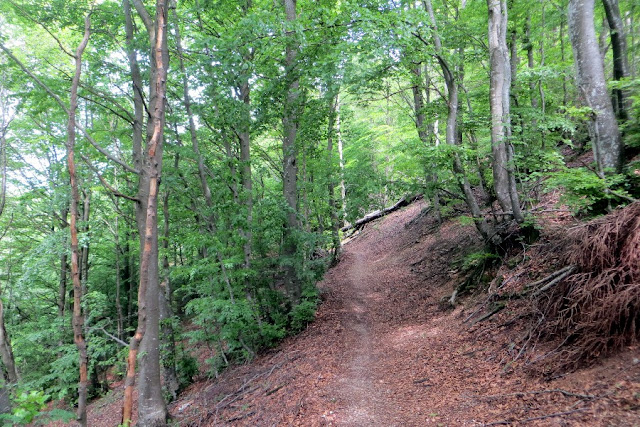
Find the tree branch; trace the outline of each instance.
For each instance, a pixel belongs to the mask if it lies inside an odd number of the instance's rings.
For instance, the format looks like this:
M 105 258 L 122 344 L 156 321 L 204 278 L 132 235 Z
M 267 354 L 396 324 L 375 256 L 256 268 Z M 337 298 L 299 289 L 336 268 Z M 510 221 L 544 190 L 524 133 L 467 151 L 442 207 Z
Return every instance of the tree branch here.
M 0 42 L 0 50 L 4 51 L 6 55 L 16 63 L 22 70 L 25 73 L 40 86 L 57 102 L 64 112 L 68 114 L 69 108 L 55 92 L 32 72 L 7 48 Z M 76 122 L 76 128 L 80 130 L 84 136 L 94 148 L 110 160 L 118 164 L 131 173 L 139 174 L 139 171 L 111 154 L 97 143 L 83 126 Z

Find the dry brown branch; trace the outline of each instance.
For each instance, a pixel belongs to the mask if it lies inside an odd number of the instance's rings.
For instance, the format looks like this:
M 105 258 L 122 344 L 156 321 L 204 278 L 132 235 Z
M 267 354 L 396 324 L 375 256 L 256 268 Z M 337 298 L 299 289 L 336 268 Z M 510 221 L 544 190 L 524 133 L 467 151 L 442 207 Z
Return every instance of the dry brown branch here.
M 489 423 L 482 425 L 486 427 L 498 425 L 510 425 L 516 423 L 525 423 L 533 421 L 563 416 L 585 411 L 588 408 L 579 408 L 573 410 L 543 415 L 520 420 L 506 420 Z
M 494 399 L 506 397 L 522 397 L 526 395 L 535 395 L 555 393 L 559 393 L 567 397 L 574 397 L 582 399 L 591 400 L 600 397 L 595 395 L 590 395 L 575 393 L 566 390 L 560 389 L 551 389 L 547 390 L 540 390 L 520 392 L 483 396 L 478 399 Z

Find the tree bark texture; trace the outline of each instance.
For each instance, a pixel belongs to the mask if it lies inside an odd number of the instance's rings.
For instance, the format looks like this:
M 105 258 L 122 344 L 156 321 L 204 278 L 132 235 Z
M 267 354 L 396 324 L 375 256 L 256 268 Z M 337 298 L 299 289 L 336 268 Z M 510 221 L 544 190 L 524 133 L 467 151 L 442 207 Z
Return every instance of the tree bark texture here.
M 88 43 L 90 34 L 90 14 L 85 17 L 84 36 L 75 53 L 75 73 L 73 77 L 70 93 L 70 103 L 68 111 L 67 138 L 67 159 L 71 190 L 70 207 L 70 222 L 69 226 L 71 238 L 71 274 L 74 300 L 73 309 L 73 324 L 74 342 L 78 350 L 79 360 L 78 405 L 76 419 L 81 426 L 87 426 L 87 418 L 86 413 L 88 381 L 88 364 L 87 347 L 84 335 L 84 320 L 82 309 L 83 292 L 80 274 L 81 254 L 78 239 L 79 202 L 80 198 L 76 173 L 75 157 L 76 127 L 76 112 L 78 104 L 78 89 L 82 68 L 82 55 Z
M 161 388 L 159 304 L 160 293 L 158 255 L 158 231 L 157 206 L 162 164 L 162 149 L 165 121 L 166 87 L 168 60 L 167 33 L 167 6 L 165 0 L 156 0 L 155 21 L 149 14 L 140 0 L 134 0 L 134 5 L 148 32 L 151 50 L 151 71 L 150 75 L 147 130 L 147 140 L 145 151 L 141 157 L 137 210 L 136 215 L 141 240 L 140 267 L 138 295 L 138 325 L 130 343 L 125 384 L 125 396 L 123 408 L 123 424 L 129 425 L 132 417 L 133 397 L 133 387 L 135 383 L 135 365 L 139 354 L 140 369 L 138 391 L 138 426 L 166 426 L 167 411 Z
M 506 40 L 507 28 L 507 6 L 505 0 L 487 0 L 489 17 L 488 28 L 488 35 L 491 70 L 490 85 L 491 129 L 494 187 L 498 201 L 504 212 L 512 212 L 513 217 L 520 223 L 524 220 L 521 212 L 519 199 L 516 188 L 514 168 L 513 147 L 509 140 L 511 135 L 510 120 L 510 97 L 511 75 L 509 52 Z
M 299 81 L 296 68 L 298 46 L 294 32 L 290 29 L 287 33 L 286 57 L 285 62 L 288 85 L 284 108 L 283 122 L 283 193 L 286 204 L 286 221 L 284 225 L 284 242 L 283 255 L 286 260 L 284 275 L 285 287 L 294 304 L 299 302 L 301 295 L 301 286 L 298 278 L 295 258 L 298 251 L 297 244 L 297 233 L 299 226 L 297 207 L 298 198 L 297 189 L 297 175 L 298 171 L 296 142 L 297 130 L 299 90 Z M 296 0 L 284 0 L 284 4 L 287 23 L 292 24 L 296 19 Z
M 594 24 L 594 0 L 570 0 L 568 10 L 569 31 L 574 57 L 579 95 L 583 103 L 593 110 L 590 130 L 595 158 L 601 175 L 608 169 L 619 171 L 622 164 L 622 143 L 612 104 L 606 86 L 603 63 L 600 59 L 600 54 Z

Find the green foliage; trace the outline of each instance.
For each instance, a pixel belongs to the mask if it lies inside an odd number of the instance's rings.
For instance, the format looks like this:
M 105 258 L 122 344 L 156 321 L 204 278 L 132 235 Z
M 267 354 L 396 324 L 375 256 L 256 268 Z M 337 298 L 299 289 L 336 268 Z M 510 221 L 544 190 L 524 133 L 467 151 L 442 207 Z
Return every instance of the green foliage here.
M 565 203 L 578 213 L 582 213 L 590 215 L 595 215 L 603 213 L 606 208 L 610 206 L 616 206 L 625 200 L 620 195 L 628 196 L 627 189 L 628 182 L 624 174 L 608 175 L 603 179 L 594 172 L 586 168 L 573 168 L 571 169 L 564 169 L 550 174 L 550 178 L 547 183 L 548 188 L 559 188 L 563 190 L 560 202 Z
M 460 263 L 462 269 L 466 271 L 481 267 L 487 264 L 495 261 L 501 259 L 500 256 L 492 252 L 483 250 L 481 251 L 473 252 L 463 257 Z
M 4 414 L 0 415 L 0 420 L 5 425 L 25 425 L 34 423 L 37 425 L 44 425 L 54 421 L 61 421 L 67 423 L 75 418 L 75 414 L 61 409 L 54 409 L 50 411 L 43 411 L 46 407 L 46 403 L 51 397 L 40 391 L 17 391 L 12 400 L 12 410 L 11 414 Z

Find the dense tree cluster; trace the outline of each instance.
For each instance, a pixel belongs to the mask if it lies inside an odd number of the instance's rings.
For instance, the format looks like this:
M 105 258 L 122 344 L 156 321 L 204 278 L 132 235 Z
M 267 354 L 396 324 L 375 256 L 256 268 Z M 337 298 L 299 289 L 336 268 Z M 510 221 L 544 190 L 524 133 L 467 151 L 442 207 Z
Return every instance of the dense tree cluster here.
M 198 371 L 189 342 L 207 350 L 208 373 L 215 375 L 232 362 L 249 359 L 290 333 L 301 330 L 313 317 L 318 298 L 314 285 L 329 264 L 338 260 L 341 227 L 408 194 L 424 194 L 439 215 L 449 215 L 460 201 L 489 246 L 500 249 L 507 229 L 532 224 L 531 202 L 547 187 L 563 187 L 567 202 L 583 212 L 598 212 L 638 197 L 639 105 L 632 102 L 637 95 L 639 3 L 613 0 L 506 1 L 468 2 L 464 0 L 380 1 L 146 0 L 3 0 L 0 4 L 0 170 L 3 176 L 0 203 L 0 348 L 5 381 L 0 397 L 22 396 L 22 402 L 62 398 L 77 406 L 77 421 L 86 426 L 86 400 L 106 391 L 107 374 L 125 379 L 124 425 L 132 419 L 134 386 L 139 389 L 139 425 L 165 425 L 167 405 Z M 594 150 L 594 162 L 568 171 L 562 149 Z M 13 422 L 29 422 L 35 414 L 13 412 Z

